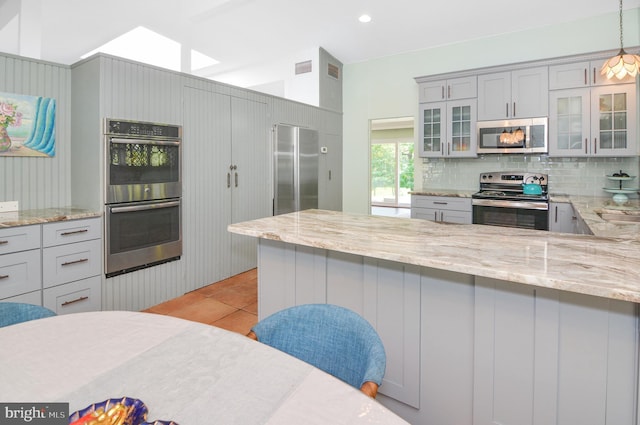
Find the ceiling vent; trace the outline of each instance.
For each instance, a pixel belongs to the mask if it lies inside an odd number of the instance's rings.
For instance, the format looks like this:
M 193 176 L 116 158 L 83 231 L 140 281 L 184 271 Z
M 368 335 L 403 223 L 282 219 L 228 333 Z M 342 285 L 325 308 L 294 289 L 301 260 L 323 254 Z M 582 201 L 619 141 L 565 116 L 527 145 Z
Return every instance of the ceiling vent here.
M 295 64 L 295 74 L 297 75 L 312 72 L 312 60 L 307 60 L 309 61 L 300 62 Z
M 339 79 L 339 71 L 340 73 L 339 67 L 330 63 L 328 65 L 328 75 L 336 79 Z

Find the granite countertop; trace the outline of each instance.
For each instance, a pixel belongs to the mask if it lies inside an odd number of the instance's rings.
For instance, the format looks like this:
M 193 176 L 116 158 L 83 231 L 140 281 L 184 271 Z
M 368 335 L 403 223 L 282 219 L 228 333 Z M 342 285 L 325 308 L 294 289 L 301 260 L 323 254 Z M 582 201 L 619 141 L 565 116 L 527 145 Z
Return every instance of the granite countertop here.
M 102 213 L 89 210 L 72 207 L 64 207 L 62 208 L 50 208 L 44 209 L 24 210 L 0 213 L 0 228 L 4 228 L 45 223 L 87 218 L 100 217 Z
M 445 189 L 435 189 L 430 188 L 414 191 L 408 192 L 412 195 L 433 196 L 463 197 L 466 198 L 471 198 L 471 195 L 477 192 L 477 190 L 467 190 Z
M 387 217 L 319 210 L 308 210 L 229 225 L 228 229 L 233 233 L 410 264 L 597 296 L 640 303 L 640 240 L 636 238 L 614 238 L 478 225 L 464 225 L 441 223 L 425 220 Z

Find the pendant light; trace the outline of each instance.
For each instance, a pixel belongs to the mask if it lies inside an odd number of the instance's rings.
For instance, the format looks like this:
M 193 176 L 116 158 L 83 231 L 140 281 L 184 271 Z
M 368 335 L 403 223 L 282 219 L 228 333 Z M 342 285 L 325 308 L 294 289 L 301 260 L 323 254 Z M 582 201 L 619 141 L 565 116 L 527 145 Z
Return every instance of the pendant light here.
M 629 75 L 634 78 L 640 71 L 640 56 L 635 54 L 628 54 L 623 47 L 623 1 L 619 0 L 619 18 L 620 40 L 620 50 L 617 55 L 607 60 L 603 65 L 601 69 L 601 74 L 606 76 L 608 80 L 615 76 L 618 79 L 622 79 Z

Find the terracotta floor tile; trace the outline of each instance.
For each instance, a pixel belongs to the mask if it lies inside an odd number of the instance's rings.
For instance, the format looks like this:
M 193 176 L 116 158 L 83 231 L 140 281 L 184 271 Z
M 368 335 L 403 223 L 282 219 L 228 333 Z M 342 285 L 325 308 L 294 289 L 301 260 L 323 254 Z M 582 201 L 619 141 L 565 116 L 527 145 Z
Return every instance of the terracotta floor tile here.
M 238 309 L 211 298 L 202 298 L 202 299 L 189 305 L 183 307 L 179 309 L 172 311 L 169 315 L 203 323 L 210 324 L 236 311 Z
M 212 323 L 215 326 L 245 335 L 249 332 L 252 327 L 257 323 L 257 316 L 242 310 L 237 310 L 237 311 L 223 318 Z
M 163 314 L 208 324 L 212 324 L 233 331 L 246 334 L 257 321 L 257 269 L 252 270 L 196 290 L 176 298 L 149 308 L 143 311 L 151 313 Z

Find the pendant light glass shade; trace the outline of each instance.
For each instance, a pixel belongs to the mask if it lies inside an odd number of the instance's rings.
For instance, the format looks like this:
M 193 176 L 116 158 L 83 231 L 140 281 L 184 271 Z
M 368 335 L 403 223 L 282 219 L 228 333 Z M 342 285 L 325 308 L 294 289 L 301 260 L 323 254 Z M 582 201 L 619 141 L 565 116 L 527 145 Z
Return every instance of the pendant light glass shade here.
M 607 79 L 611 79 L 615 76 L 618 79 L 622 79 L 629 75 L 634 78 L 640 71 L 640 55 L 626 53 L 623 47 L 623 1 L 619 0 L 619 18 L 620 40 L 620 50 L 617 55 L 607 60 L 603 65 L 601 69 L 601 74 L 606 76 Z

